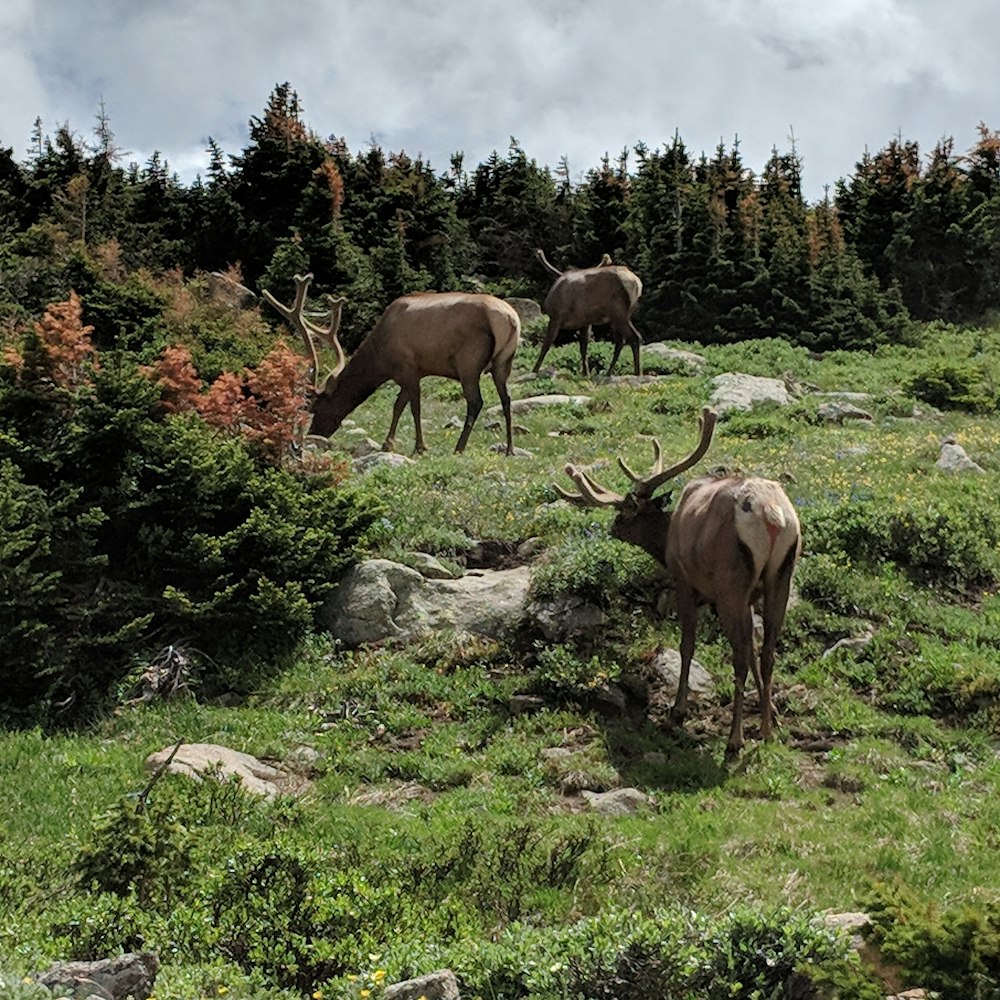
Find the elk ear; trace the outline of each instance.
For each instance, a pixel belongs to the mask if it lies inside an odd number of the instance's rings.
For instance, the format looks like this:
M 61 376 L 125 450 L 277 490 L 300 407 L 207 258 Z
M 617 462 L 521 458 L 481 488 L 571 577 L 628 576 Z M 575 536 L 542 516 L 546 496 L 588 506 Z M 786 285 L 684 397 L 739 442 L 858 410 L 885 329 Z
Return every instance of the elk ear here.
M 651 501 L 661 512 L 669 509 L 672 500 L 673 492 L 672 490 L 664 493 L 656 497 Z

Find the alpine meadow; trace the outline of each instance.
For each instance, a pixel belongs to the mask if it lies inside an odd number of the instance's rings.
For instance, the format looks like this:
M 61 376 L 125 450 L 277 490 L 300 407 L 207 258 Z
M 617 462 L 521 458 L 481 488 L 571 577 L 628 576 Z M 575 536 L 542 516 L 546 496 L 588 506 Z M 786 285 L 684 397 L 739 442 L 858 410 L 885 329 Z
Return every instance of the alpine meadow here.
M 0 722 L 0 996 L 14 1000 L 93 995 L 121 1000 L 455 1000 L 879 1000 L 888 996 L 1000 999 L 1000 135 L 983 123 L 973 149 L 921 148 L 898 135 L 807 204 L 795 148 L 748 166 L 736 145 L 695 153 L 680 138 L 607 156 L 579 179 L 537 163 L 517 141 L 474 166 L 457 153 L 443 172 L 422 159 L 317 134 L 288 83 L 276 86 L 238 154 L 211 143 L 208 175 L 185 186 L 160 157 L 127 166 L 103 106 L 91 134 L 36 128 L 26 159 L 0 143 Z

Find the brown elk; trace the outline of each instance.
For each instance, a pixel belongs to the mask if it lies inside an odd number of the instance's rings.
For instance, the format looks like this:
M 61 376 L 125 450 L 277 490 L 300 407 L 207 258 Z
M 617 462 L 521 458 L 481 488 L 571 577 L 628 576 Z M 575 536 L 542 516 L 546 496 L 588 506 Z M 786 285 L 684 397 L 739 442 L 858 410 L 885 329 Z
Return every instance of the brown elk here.
M 561 330 L 579 331 L 582 374 L 590 375 L 587 352 L 591 328 L 596 325 L 609 325 L 614 343 L 614 351 L 608 370 L 610 375 L 625 343 L 629 344 L 633 357 L 635 375 L 641 374 L 640 347 L 643 340 L 630 317 L 642 292 L 642 281 L 625 266 L 611 263 L 607 253 L 597 267 L 560 272 L 547 260 L 543 251 L 537 248 L 535 255 L 549 272 L 558 276 L 546 296 L 542 309 L 549 317 L 549 323 L 534 369 L 536 373 Z
M 296 276 L 296 302 L 289 308 L 264 289 L 263 296 L 300 334 L 313 361 L 315 393 L 310 433 L 328 438 L 340 426 L 344 418 L 390 379 L 400 386 L 383 450 L 393 450 L 397 425 L 405 406 L 409 403 L 415 424 L 415 452 L 425 451 L 420 414 L 420 379 L 431 374 L 460 381 L 467 404 L 465 423 L 455 450 L 462 453 L 483 404 L 479 377 L 488 370 L 498 391 L 506 425 L 506 452 L 513 455 L 511 407 L 507 383 L 520 337 L 520 321 L 512 306 L 490 295 L 466 293 L 416 293 L 402 296 L 391 303 L 348 361 L 335 335 L 339 320 L 322 329 L 304 315 L 305 297 L 312 275 Z M 323 381 L 318 380 L 315 339 L 326 339 L 338 354 L 338 364 Z
M 735 754 L 743 744 L 744 685 L 749 670 L 754 675 L 761 700 L 761 738 L 769 738 L 773 729 L 772 678 L 777 638 L 785 617 L 793 574 L 801 548 L 799 519 L 781 485 L 768 479 L 727 475 L 699 477 L 686 484 L 672 513 L 663 508 L 670 496 L 653 497 L 654 491 L 698 462 L 710 446 L 717 414 L 707 407 L 703 410 L 699 445 L 685 458 L 664 471 L 660 444 L 654 439 L 655 464 L 650 475 L 644 478 L 632 472 L 620 457 L 619 464 L 635 485 L 626 496 L 605 489 L 579 467 L 567 465 L 565 470 L 581 492 L 574 493 L 555 487 L 564 498 L 582 506 L 614 507 L 617 512 L 611 527 L 612 536 L 641 547 L 666 567 L 674 581 L 681 634 L 681 673 L 671 718 L 682 721 L 687 709 L 689 667 L 694 653 L 699 603 L 713 603 L 733 652 L 735 691 L 727 754 Z M 763 634 L 759 671 L 754 650 L 753 604 L 762 598 Z

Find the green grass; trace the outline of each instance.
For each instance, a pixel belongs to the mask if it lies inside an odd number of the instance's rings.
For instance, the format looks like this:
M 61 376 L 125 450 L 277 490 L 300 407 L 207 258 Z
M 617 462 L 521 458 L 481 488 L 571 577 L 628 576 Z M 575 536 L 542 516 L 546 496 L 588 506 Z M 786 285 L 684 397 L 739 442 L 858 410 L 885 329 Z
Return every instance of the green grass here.
M 465 407 L 453 384 L 431 379 L 424 384 L 424 425 L 430 451 L 411 466 L 377 471 L 349 488 L 380 493 L 387 511 L 376 554 L 398 556 L 418 549 L 458 558 L 474 539 L 542 539 L 539 586 L 547 593 L 596 587 L 612 621 L 602 643 L 549 650 L 439 635 L 409 646 L 346 651 L 317 636 L 293 667 L 236 707 L 196 700 L 124 708 L 83 732 L 9 731 L 0 736 L 0 773 L 8 806 L 0 812 L 0 974 L 20 978 L 58 958 L 97 956 L 147 946 L 162 956 L 157 1000 L 232 996 L 252 1000 L 377 995 L 385 982 L 451 964 L 471 997 L 566 997 L 599 968 L 628 980 L 658 948 L 691 942 L 691 968 L 707 961 L 742 907 L 770 929 L 822 911 L 864 909 L 880 884 L 901 885 L 930 907 L 973 906 L 994 915 L 998 904 L 1000 804 L 1000 601 L 988 576 L 1000 563 L 992 523 L 1000 456 L 1000 417 L 956 411 L 913 419 L 900 387 L 939 349 L 961 362 L 996 344 L 997 332 L 937 331 L 942 343 L 821 359 L 777 343 L 706 348 L 707 373 L 634 386 L 577 380 L 574 346 L 552 352 L 559 377 L 511 383 L 515 398 L 543 391 L 587 394 L 590 403 L 516 416 L 530 458 L 507 458 L 488 449 L 502 437 L 484 411 L 463 456 L 451 454 L 459 430 L 444 425 Z M 774 743 L 749 744 L 736 762 L 722 763 L 731 682 L 728 648 L 709 614 L 703 616 L 696 656 L 716 678 L 722 704 L 702 710 L 721 724 L 681 731 L 603 706 L 594 689 L 637 671 L 656 644 L 677 642 L 676 622 L 651 614 L 651 592 L 661 585 L 651 560 L 606 538 L 607 513 L 559 503 L 550 483 L 563 483 L 565 462 L 593 465 L 610 487 L 625 488 L 615 455 L 640 469 L 651 460 L 647 435 L 659 436 L 668 458 L 691 449 L 711 375 L 729 369 L 776 376 L 785 371 L 822 388 L 870 391 L 877 425 L 820 425 L 809 397 L 789 410 L 721 424 L 705 467 L 723 465 L 786 480 L 805 528 L 799 600 L 786 625 L 776 676 L 782 723 Z M 262 803 L 230 788 L 164 778 L 150 796 L 150 827 L 133 813 L 146 755 L 178 741 L 215 742 L 276 760 L 315 750 L 310 794 L 295 802 Z M 623 819 L 587 813 L 577 791 L 630 785 L 650 795 L 650 809 Z M 933 469 L 940 439 L 954 433 L 988 474 L 958 482 Z M 393 393 L 385 388 L 352 416 L 379 441 L 387 429 Z M 835 641 L 869 627 L 876 637 L 868 647 L 821 656 Z M 511 696 L 542 692 L 545 710 L 511 716 Z M 110 892 L 124 855 L 138 844 L 136 879 Z M 941 524 L 940 549 L 920 552 L 929 524 Z M 877 559 L 850 546 L 881 531 Z M 410 447 L 413 427 L 405 416 L 397 440 Z M 523 374 L 535 357 L 529 348 L 515 370 Z M 946 583 L 927 570 L 951 565 Z M 857 983 L 840 996 L 871 996 Z

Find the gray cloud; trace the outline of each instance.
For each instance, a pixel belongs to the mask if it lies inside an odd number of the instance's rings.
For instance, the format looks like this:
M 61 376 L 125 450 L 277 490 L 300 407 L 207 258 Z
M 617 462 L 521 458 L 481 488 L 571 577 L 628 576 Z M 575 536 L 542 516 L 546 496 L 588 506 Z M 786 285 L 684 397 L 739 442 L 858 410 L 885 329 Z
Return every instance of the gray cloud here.
M 459 149 L 472 166 L 516 136 L 529 156 L 553 166 L 565 155 L 575 176 L 640 140 L 654 147 L 670 140 L 676 129 L 695 154 L 738 136 L 746 165 L 759 172 L 773 147 L 786 151 L 792 129 L 804 163 L 807 196 L 820 198 L 823 187 L 850 173 L 866 147 L 877 150 L 899 132 L 928 151 L 940 136 L 953 135 L 961 152 L 975 141 L 977 124 L 1000 107 L 1000 77 L 990 72 L 1000 12 L 989 0 L 969 0 L 960 11 L 925 0 L 833 0 L 821 6 L 792 0 L 705 0 L 698 4 L 641 0 L 540 2 L 536 0 L 326 0 L 221 0 L 208 4 L 184 0 L 5 0 L 0 15 L 0 142 L 25 156 L 36 116 L 49 132 L 62 122 L 89 138 L 102 98 L 119 144 L 141 162 L 158 149 L 186 181 L 205 168 L 208 136 L 234 154 L 245 144 L 248 119 L 261 113 L 274 84 L 288 80 L 301 96 L 306 121 L 321 135 L 343 135 L 352 149 L 362 149 L 372 136 L 386 149 L 422 153 L 441 172 Z

